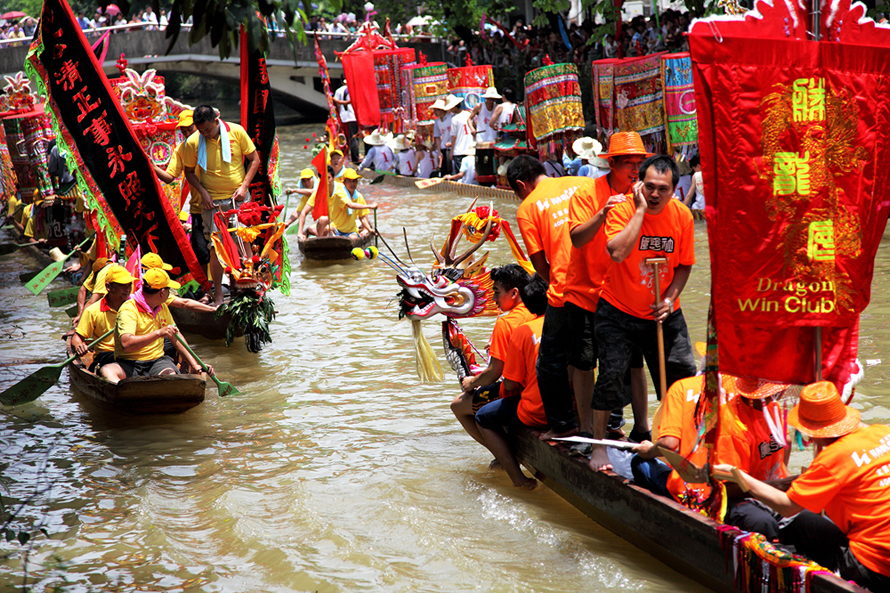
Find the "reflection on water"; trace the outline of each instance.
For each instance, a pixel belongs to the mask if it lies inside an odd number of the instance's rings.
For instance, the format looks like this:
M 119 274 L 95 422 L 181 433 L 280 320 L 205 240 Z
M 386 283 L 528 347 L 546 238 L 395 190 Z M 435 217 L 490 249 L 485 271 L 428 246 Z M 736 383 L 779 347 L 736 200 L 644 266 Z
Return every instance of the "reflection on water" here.
M 702 589 L 592 522 L 545 487 L 529 493 L 511 488 L 505 474 L 487 471 L 488 455 L 463 433 L 447 408 L 457 384 L 447 369 L 444 383 L 421 386 L 415 377 L 410 327 L 397 319 L 393 273 L 380 261 L 318 265 L 305 263 L 293 245 L 292 296 L 273 295 L 279 315 L 272 326 L 273 343 L 257 355 L 248 353 L 240 339 L 228 350 L 223 344 L 191 336 L 196 351 L 244 394 L 220 399 L 212 388 L 202 406 L 176 417 L 126 418 L 98 408 L 69 391 L 67 377 L 32 405 L 0 411 L 0 492 L 6 501 L 29 500 L 14 528 L 45 528 L 51 537 L 38 536 L 26 566 L 40 587 L 65 583 L 68 591 L 527 591 L 698 591 Z M 30 295 L 17 280 L 20 270 L 37 267 L 25 254 L 0 259 L 0 389 L 61 357 L 65 313 Z M 429 239 L 443 240 L 452 215 L 465 209 L 470 200 L 450 194 L 422 193 L 385 185 L 361 186 L 367 197 L 381 204 L 378 224 L 404 259 L 401 225 L 405 225 L 415 261 L 426 269 L 432 264 Z M 876 264 L 873 303 L 862 319 L 862 361 L 890 360 L 886 278 L 890 261 L 883 249 Z M 703 340 L 709 287 L 705 227 L 697 226 L 697 263 L 683 299 L 692 339 Z M 867 421 L 890 421 L 890 395 L 884 363 L 871 364 L 855 401 Z M 293 188 L 310 158 L 301 143 L 313 127 L 282 129 L 282 183 Z M 22 583 L 23 555 L 2 556 L 21 547 L 0 542 L 0 582 L 9 588 Z M 483 347 L 493 324 L 491 318 L 462 322 L 472 341 Z M 509 262 L 508 245 L 499 242 L 491 246 L 493 266 Z M 501 216 L 514 221 L 518 201 L 495 201 Z M 424 331 L 438 352 L 439 323 L 428 322 Z M 808 453 L 794 454 L 805 464 Z

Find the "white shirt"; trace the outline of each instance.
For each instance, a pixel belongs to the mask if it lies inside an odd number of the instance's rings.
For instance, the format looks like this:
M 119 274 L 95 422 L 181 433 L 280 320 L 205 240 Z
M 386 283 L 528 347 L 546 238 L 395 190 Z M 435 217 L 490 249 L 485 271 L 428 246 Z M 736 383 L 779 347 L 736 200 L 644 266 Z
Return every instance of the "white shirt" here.
M 407 176 L 414 176 L 415 152 L 413 148 L 408 148 L 410 149 L 400 151 L 398 154 L 398 170 L 400 175 Z
M 497 133 L 493 126 L 495 122 L 491 122 L 491 117 L 497 106 L 495 106 L 491 111 L 486 108 L 485 101 L 480 106 L 480 110 L 477 117 L 477 142 L 494 142 L 496 138 Z
M 440 139 L 440 149 L 446 149 L 446 144 L 451 141 L 452 137 L 451 129 L 453 114 L 447 113 L 444 118 L 440 119 L 437 118 L 434 122 L 433 129 L 433 136 Z
M 372 168 L 378 171 L 392 171 L 395 164 L 395 159 L 392 151 L 389 147 L 385 146 L 372 146 L 368 151 L 365 158 L 362 162 L 359 168 L 367 168 L 373 164 Z
M 464 156 L 461 161 L 460 172 L 464 174 L 458 183 L 477 185 L 475 171 L 475 155 Z
M 434 164 L 431 152 L 429 151 L 422 151 L 417 154 L 421 155 L 421 158 L 418 164 L 415 176 L 419 178 L 429 178 L 431 175 L 434 168 Z
M 352 105 L 338 105 L 340 119 L 344 123 L 356 121 L 356 119 Z M 344 84 L 335 91 L 334 96 L 337 100 L 342 101 L 350 100 L 347 85 Z
M 451 124 L 452 143 L 453 153 L 452 151 L 453 158 L 466 155 L 468 152 L 473 141 L 473 136 L 470 131 L 469 122 L 470 112 L 465 110 L 453 116 Z
M 502 110 L 497 122 L 493 122 L 492 125 L 500 128 L 505 125 L 511 124 L 516 107 L 516 103 L 502 103 Z

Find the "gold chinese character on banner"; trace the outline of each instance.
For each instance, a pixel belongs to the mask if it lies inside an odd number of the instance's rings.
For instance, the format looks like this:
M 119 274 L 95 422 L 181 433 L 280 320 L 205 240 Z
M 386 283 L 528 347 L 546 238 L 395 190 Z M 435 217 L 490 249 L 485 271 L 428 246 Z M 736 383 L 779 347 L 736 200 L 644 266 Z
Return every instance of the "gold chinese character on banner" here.
M 793 118 L 795 122 L 823 121 L 825 117 L 825 90 L 824 79 L 818 78 L 802 78 L 794 81 L 793 85 L 792 104 Z
M 773 164 L 774 168 L 773 195 L 788 195 L 797 194 L 805 196 L 810 194 L 810 174 L 809 151 L 802 156 L 791 152 L 775 152 Z
M 833 221 L 831 220 L 815 221 L 810 223 L 808 228 L 807 251 L 807 256 L 810 261 L 833 261 L 835 257 L 835 245 Z

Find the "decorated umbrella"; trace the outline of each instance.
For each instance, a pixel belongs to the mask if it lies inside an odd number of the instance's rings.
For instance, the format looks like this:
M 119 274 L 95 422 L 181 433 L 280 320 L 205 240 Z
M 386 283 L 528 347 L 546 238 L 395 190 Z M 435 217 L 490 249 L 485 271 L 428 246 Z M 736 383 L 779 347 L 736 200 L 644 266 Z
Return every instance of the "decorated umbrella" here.
M 11 11 L 0 15 L 0 19 L 9 20 L 13 20 L 29 16 L 27 14 L 21 11 Z

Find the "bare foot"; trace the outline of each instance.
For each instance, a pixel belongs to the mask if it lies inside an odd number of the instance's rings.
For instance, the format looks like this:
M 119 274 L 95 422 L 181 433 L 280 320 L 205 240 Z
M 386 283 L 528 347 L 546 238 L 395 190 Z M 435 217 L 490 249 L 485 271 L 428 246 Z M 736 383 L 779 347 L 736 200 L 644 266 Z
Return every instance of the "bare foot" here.
M 559 433 L 549 430 L 542 434 L 538 436 L 538 439 L 544 441 L 551 440 L 555 438 L 561 438 L 570 436 L 574 436 L 578 434 L 578 430 L 577 427 L 564 432 Z
M 502 468 L 501 464 L 497 459 L 493 459 L 490 463 L 488 469 L 491 470 L 497 470 Z
M 214 301 L 209 305 L 215 308 L 218 308 L 225 303 L 222 297 L 221 296 L 219 300 L 214 299 Z
M 613 468 L 608 456 L 607 449 L 602 446 L 594 446 L 591 455 L 589 463 L 591 470 L 595 472 L 604 471 L 611 471 Z
M 526 478 L 520 482 L 514 482 L 514 487 L 523 488 L 529 490 L 534 490 L 538 486 L 539 482 L 532 478 Z

